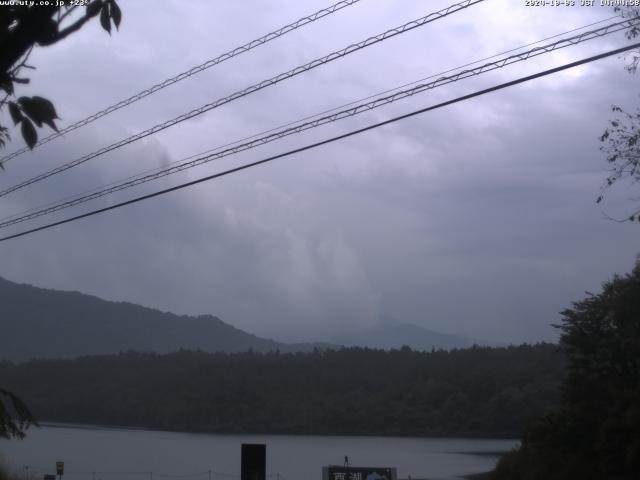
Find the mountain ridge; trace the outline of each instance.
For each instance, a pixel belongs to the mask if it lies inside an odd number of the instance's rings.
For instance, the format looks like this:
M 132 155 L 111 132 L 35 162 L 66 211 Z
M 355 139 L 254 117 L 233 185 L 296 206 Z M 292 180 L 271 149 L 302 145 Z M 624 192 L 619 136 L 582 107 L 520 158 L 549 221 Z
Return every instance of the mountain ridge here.
M 62 291 L 15 283 L 0 277 L 0 304 L 2 308 L 0 319 L 0 358 L 22 361 L 31 358 L 67 358 L 85 355 L 110 354 L 133 350 L 166 353 L 183 349 L 201 350 L 209 352 L 221 351 L 230 353 L 251 350 L 262 352 L 280 350 L 289 351 L 289 345 L 274 340 L 262 338 L 237 328 L 212 315 L 189 316 L 176 314 L 127 302 L 113 302 L 75 291 Z M 313 345 L 299 344 L 296 348 L 302 351 L 313 349 Z
M 362 330 L 332 337 L 329 342 L 341 345 L 386 349 L 397 349 L 407 346 L 415 350 L 428 351 L 434 349 L 443 349 L 466 348 L 476 345 L 484 345 L 488 343 L 457 334 L 442 333 L 408 322 L 399 321 L 390 317 L 381 317 L 377 324 Z
M 168 353 L 183 350 L 198 350 L 211 353 L 219 352 L 234 353 L 252 351 L 263 353 L 279 351 L 283 353 L 296 352 L 309 352 L 316 348 L 322 349 L 354 346 L 383 349 L 398 349 L 406 345 L 417 350 L 464 348 L 479 343 L 458 335 L 445 334 L 426 329 L 420 326 L 386 318 L 376 327 L 335 338 L 330 342 L 311 342 L 287 343 L 257 336 L 228 324 L 216 316 L 209 314 L 195 316 L 181 315 L 125 301 L 113 301 L 75 291 L 65 291 L 12 282 L 0 276 L 0 360 L 23 361 L 33 358 L 72 358 L 89 355 L 107 355 L 130 351 Z

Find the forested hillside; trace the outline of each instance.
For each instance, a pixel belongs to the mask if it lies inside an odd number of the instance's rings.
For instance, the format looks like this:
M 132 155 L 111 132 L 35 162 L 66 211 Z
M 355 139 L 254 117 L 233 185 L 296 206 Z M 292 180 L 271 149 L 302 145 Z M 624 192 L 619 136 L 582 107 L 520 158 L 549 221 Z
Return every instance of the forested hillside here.
M 107 355 L 131 350 L 142 352 L 169 353 L 183 349 L 210 352 L 266 352 L 278 350 L 282 352 L 311 352 L 315 347 L 364 346 L 389 349 L 409 345 L 416 349 L 459 348 L 482 342 L 457 335 L 443 334 L 420 326 L 403 323 L 381 325 L 352 334 L 334 338 L 336 345 L 324 342 L 304 343 L 285 343 L 259 337 L 237 328 L 212 315 L 188 316 L 175 314 L 126 302 L 115 302 L 80 293 L 46 289 L 12 282 L 0 277 L 0 303 L 2 307 L 0 318 L 0 360 L 24 361 L 33 358 L 72 358 L 83 355 Z
M 211 315 L 193 316 L 181 316 L 125 302 L 113 302 L 77 292 L 67 292 L 38 288 L 33 286 L 11 282 L 0 277 L 0 302 L 2 309 L 0 320 L 0 359 L 23 360 L 35 357 L 42 358 L 72 358 L 80 355 L 113 354 L 128 350 L 162 352 L 176 351 L 182 348 L 209 351 L 239 352 L 251 349 L 258 351 L 312 349 L 310 345 L 287 345 L 253 335 L 238 329 Z
M 561 380 L 562 360 L 553 344 L 503 348 L 481 348 L 425 353 L 405 349 L 388 351 L 353 348 L 301 354 L 270 353 L 214 354 L 186 351 L 163 355 L 130 352 L 118 355 L 85 357 L 72 360 L 37 360 L 18 364 L 0 362 L 0 378 L 3 385 L 22 396 L 39 420 L 130 426 L 192 431 L 436 436 L 480 436 L 511 437 L 520 435 L 529 418 L 546 412 L 559 398 L 558 386 Z
M 640 476 L 640 257 L 630 275 L 616 276 L 603 284 L 601 294 L 588 293 L 586 297 L 562 312 L 560 348 L 566 360 L 566 371 L 561 387 L 562 396 L 557 409 L 530 422 L 524 433 L 520 447 L 501 459 L 492 477 L 496 480 L 637 480 Z

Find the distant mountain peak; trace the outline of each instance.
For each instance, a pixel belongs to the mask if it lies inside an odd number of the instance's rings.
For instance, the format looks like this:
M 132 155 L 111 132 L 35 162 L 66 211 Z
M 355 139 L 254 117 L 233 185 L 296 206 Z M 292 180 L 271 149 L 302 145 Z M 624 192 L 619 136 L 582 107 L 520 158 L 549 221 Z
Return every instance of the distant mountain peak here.
M 387 327 L 396 326 L 402 323 L 404 323 L 394 317 L 386 314 L 383 314 L 378 317 L 378 322 L 374 325 L 377 327 Z
M 0 303 L 2 307 L 0 318 L 0 360 L 4 359 L 21 361 L 31 358 L 67 358 L 85 355 L 108 354 L 130 351 L 166 353 L 184 349 L 211 352 L 241 352 L 251 350 L 257 352 L 282 351 L 311 351 L 316 344 L 298 344 L 294 346 L 259 337 L 241 330 L 210 314 L 196 316 L 178 315 L 126 302 L 113 302 L 77 292 L 59 291 L 15 283 L 0 277 Z
M 360 331 L 333 337 L 331 342 L 345 346 L 356 346 L 383 349 L 398 349 L 406 345 L 415 350 L 448 349 L 469 347 L 475 344 L 481 344 L 486 342 L 480 342 L 461 335 L 438 332 L 413 323 L 405 322 L 388 315 L 379 316 L 379 321 L 373 325 Z

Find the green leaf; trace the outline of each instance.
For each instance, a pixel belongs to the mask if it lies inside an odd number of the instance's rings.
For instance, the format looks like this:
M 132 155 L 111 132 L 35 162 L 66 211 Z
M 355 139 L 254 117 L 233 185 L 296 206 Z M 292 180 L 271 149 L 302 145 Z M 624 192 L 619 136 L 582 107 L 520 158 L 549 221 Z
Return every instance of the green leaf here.
M 100 12 L 102 5 L 102 1 L 100 0 L 95 0 L 86 6 L 86 16 L 90 17 L 94 17 L 95 16 Z
M 52 120 L 44 120 L 42 121 L 55 131 L 58 132 L 60 132 L 59 131 L 54 121 Z
M 1 88 L 8 94 L 12 96 L 14 92 L 13 83 L 12 79 L 9 76 L 3 75 L 0 78 L 0 88 Z
M 21 131 L 24 139 L 30 149 L 33 149 L 37 141 L 37 134 L 32 122 L 27 118 L 23 118 Z
M 41 117 L 42 122 L 46 124 L 51 128 L 57 132 L 58 132 L 58 128 L 55 124 L 54 120 L 59 118 L 52 102 L 45 98 L 37 96 L 33 96 L 32 99 L 42 116 Z
M 18 105 L 15 102 L 9 101 L 8 104 L 9 111 L 12 119 L 13 120 L 15 125 L 16 125 L 22 120 L 23 116 Z
M 22 109 L 30 119 L 34 121 L 38 127 L 42 127 L 42 120 L 39 112 L 36 106 L 32 100 L 32 98 L 26 97 L 19 97 L 18 102 L 22 108 Z
M 110 35 L 111 33 L 111 27 L 109 13 L 109 5 L 108 3 L 104 3 L 101 10 L 100 15 L 100 22 L 104 30 L 106 30 Z
M 53 120 L 58 118 L 55 108 L 50 101 L 42 97 L 35 96 L 33 97 L 20 97 L 18 101 L 25 113 L 35 122 L 38 127 L 42 127 L 42 124 L 45 123 L 53 129 L 57 131 L 57 128 Z
M 109 5 L 110 3 L 110 9 L 111 17 L 117 29 L 118 29 L 121 22 L 122 14 L 120 9 L 115 0 L 110 0 Z
M 38 109 L 43 113 L 43 121 L 46 119 L 59 119 L 58 115 L 52 102 L 45 98 L 38 96 L 32 96 L 32 101 L 36 104 Z

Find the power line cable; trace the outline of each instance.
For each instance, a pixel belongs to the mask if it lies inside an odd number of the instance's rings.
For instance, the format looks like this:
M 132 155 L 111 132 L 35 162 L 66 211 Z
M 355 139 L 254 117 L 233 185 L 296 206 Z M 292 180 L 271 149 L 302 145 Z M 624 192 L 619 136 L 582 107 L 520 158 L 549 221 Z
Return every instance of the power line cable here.
M 492 63 L 483 66 L 469 71 L 465 71 L 451 77 L 438 79 L 438 81 L 409 90 L 351 109 L 307 123 L 249 143 L 189 162 L 185 161 L 207 152 L 205 152 L 182 159 L 183 163 L 175 167 L 152 169 L 157 173 L 144 176 L 139 175 L 128 177 L 135 180 L 126 179 L 121 183 L 113 182 L 101 190 L 97 188 L 84 193 L 69 197 L 58 202 L 53 202 L 43 207 L 31 209 L 21 214 L 13 215 L 0 221 L 0 228 L 6 227 L 56 211 L 74 206 L 106 195 L 118 191 L 145 183 L 189 168 L 270 142 L 291 134 L 296 133 L 369 110 L 401 99 L 441 85 L 479 74 L 520 61 L 526 60 L 534 56 L 612 33 L 634 26 L 631 22 L 624 21 L 611 25 L 567 39 Z
M 257 137 L 317 117 L 394 91 L 464 68 L 513 52 L 574 32 L 621 17 L 619 14 L 606 18 L 523 45 L 503 51 L 493 55 L 419 79 L 393 88 L 360 98 L 356 100 L 283 124 L 253 134 L 182 158 L 168 163 L 174 165 Z M 93 193 L 132 179 L 138 178 L 150 173 L 162 170 L 167 167 L 160 166 L 150 169 L 144 170 L 136 174 L 99 186 L 40 205 L 28 209 L 8 216 L 2 217 L 0 222 L 10 220 L 48 207 Z
M 430 111 L 467 100 L 516 85 L 601 59 L 622 53 L 640 47 L 640 42 L 616 49 L 577 61 L 520 78 L 434 105 L 427 107 L 355 130 L 298 148 L 291 150 L 198 179 L 128 200 L 123 202 L 58 221 L 0 238 L 0 242 L 20 237 L 92 216 L 129 205 L 153 198 L 250 168 L 328 144 L 386 125 Z
M 225 104 L 320 66 L 375 44 L 433 22 L 486 0 L 465 0 L 443 9 L 366 39 L 303 65 L 265 80 L 198 108 L 124 139 L 46 172 L 19 183 L 0 192 L 1 197 L 32 184 L 40 181 L 84 163 L 94 158 L 197 116 Z
M 620 17 L 620 15 L 616 15 L 579 27 L 566 31 L 517 47 L 456 67 L 380 92 L 360 98 L 356 100 L 283 124 L 253 134 L 188 156 L 168 163 L 173 165 L 243 142 L 316 117 L 392 92 L 440 76 L 513 52 L 571 33 Z M 1 222 L 39 210 L 104 189 L 108 187 L 164 169 L 165 167 L 161 166 L 141 171 L 136 174 L 72 195 L 45 204 L 30 208 L 24 211 L 1 218 Z
M 423 92 L 432 89 L 467 78 L 491 71 L 544 54 L 617 32 L 640 24 L 638 21 L 625 20 L 561 40 L 470 69 L 462 71 L 454 75 L 441 77 L 434 81 L 424 84 L 361 104 L 354 107 L 282 130 L 190 161 L 184 161 L 176 165 L 164 168 L 143 176 L 137 176 L 133 179 L 114 184 L 102 189 L 36 210 L 19 216 L 15 215 L 8 219 L 0 221 L 0 228 L 4 228 L 64 209 L 79 205 L 98 198 L 170 175 L 231 155 L 295 134 L 365 112 Z
M 78 128 L 85 126 L 107 115 L 136 102 L 167 87 L 201 72 L 232 58 L 265 44 L 301 27 L 307 25 L 356 3 L 361 0 L 342 0 L 328 7 L 301 18 L 263 36 L 215 57 L 150 87 L 70 125 L 40 140 L 35 144 L 34 149 Z M 0 159 L 0 166 L 25 152 L 30 151 L 29 147 L 24 147 Z

